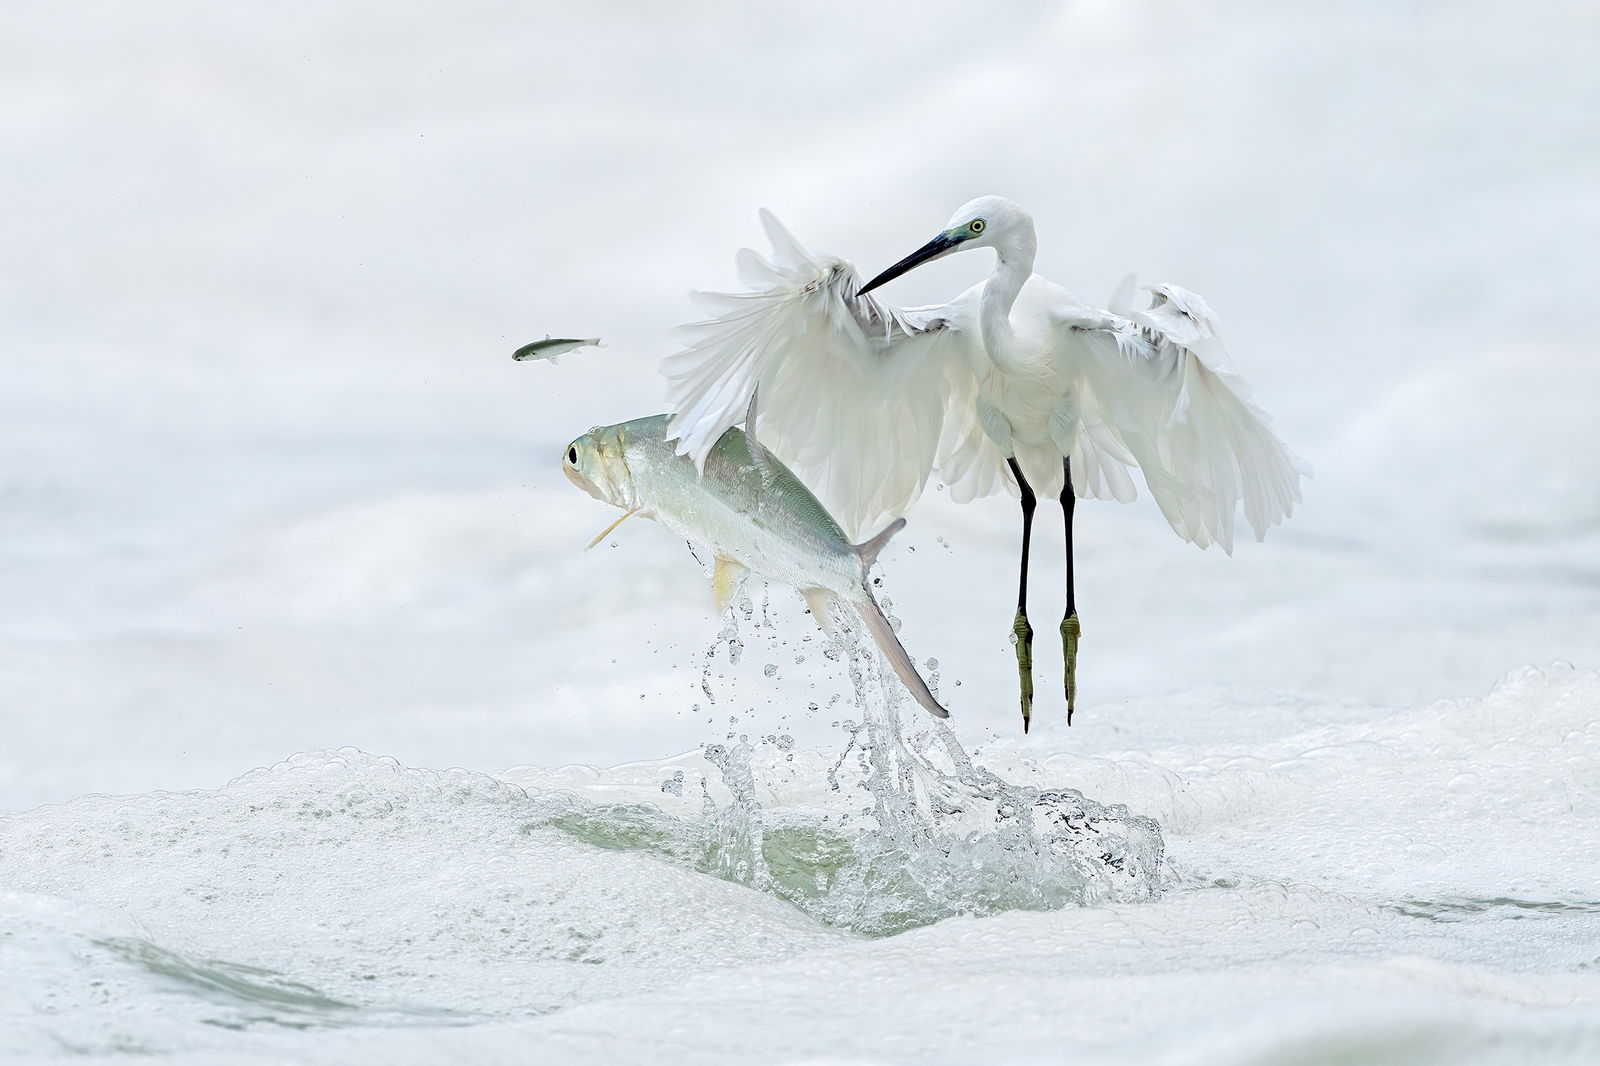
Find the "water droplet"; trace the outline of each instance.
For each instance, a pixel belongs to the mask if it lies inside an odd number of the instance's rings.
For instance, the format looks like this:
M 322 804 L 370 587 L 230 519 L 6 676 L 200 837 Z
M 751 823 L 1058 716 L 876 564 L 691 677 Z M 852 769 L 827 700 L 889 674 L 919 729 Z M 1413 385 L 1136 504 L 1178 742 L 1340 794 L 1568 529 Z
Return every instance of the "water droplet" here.
M 777 664 L 773 663 L 768 663 L 763 668 L 763 675 L 769 678 L 776 676 L 779 668 Z

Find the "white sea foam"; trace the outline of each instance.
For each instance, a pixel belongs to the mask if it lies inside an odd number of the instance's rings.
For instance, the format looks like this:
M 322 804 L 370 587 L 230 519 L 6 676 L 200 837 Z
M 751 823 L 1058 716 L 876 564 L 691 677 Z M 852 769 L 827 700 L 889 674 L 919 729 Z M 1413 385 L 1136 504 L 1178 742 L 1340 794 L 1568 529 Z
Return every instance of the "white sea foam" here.
M 875 1061 L 927 1061 L 955 1038 L 1020 1062 L 1065 1047 L 1088 1060 L 1202 1061 L 1252 1048 L 1265 1062 L 1333 1044 L 1358 1057 L 1460 1055 L 1471 1061 L 1583 1061 L 1600 1047 L 1600 913 L 1588 844 L 1600 831 L 1591 782 L 1600 771 L 1600 674 L 1558 668 L 1518 672 L 1488 697 L 1405 710 L 1253 744 L 1224 743 L 1113 757 L 993 758 L 1027 785 L 1000 785 L 1004 797 L 1077 788 L 1162 815 L 1173 869 L 1158 900 L 1115 904 L 1103 896 L 1056 897 L 978 833 L 942 839 L 924 822 L 922 850 L 891 853 L 892 837 L 870 760 L 837 790 L 839 755 L 766 742 L 611 770 L 426 771 L 351 750 L 303 754 L 212 791 L 82 799 L 0 819 L 3 1028 L 12 1054 L 182 1052 L 222 1062 L 283 1054 L 301 1061 L 516 1052 L 545 1061 L 627 1057 L 646 1045 L 655 1061 L 767 1061 L 860 1054 L 853 1035 L 867 1026 L 882 1044 Z M 941 869 L 943 897 L 903 887 Z

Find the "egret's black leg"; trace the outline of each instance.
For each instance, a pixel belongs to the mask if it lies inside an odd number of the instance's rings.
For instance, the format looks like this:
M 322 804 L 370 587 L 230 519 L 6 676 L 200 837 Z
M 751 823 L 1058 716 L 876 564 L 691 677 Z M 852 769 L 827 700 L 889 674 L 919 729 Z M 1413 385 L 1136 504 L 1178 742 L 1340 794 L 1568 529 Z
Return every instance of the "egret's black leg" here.
M 1064 487 L 1060 500 L 1064 515 L 1066 556 L 1066 608 L 1061 626 L 1064 660 L 1064 680 L 1067 705 L 1067 719 L 1070 726 L 1075 706 L 1076 685 L 1075 670 L 1080 630 L 1075 604 L 1073 533 L 1073 520 L 1076 496 L 1072 479 L 1070 458 L 1064 458 Z
M 1027 619 L 1027 584 L 1032 521 L 1036 505 L 1036 498 L 1013 457 L 1007 460 L 1020 489 L 1023 516 L 1022 545 L 1017 612 L 1012 629 L 1018 665 L 1021 691 L 1021 709 L 1025 734 L 1030 726 L 1033 695 L 1032 665 L 1031 654 L 1033 631 Z

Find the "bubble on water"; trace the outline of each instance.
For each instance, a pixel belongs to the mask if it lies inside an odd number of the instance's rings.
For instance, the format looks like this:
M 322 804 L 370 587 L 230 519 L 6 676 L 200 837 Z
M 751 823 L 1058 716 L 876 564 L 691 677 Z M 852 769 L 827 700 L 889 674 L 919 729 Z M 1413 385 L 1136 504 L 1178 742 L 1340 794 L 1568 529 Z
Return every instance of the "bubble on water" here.
M 682 770 L 678 770 L 661 783 L 661 792 L 675 796 L 682 797 L 685 780 L 685 776 Z

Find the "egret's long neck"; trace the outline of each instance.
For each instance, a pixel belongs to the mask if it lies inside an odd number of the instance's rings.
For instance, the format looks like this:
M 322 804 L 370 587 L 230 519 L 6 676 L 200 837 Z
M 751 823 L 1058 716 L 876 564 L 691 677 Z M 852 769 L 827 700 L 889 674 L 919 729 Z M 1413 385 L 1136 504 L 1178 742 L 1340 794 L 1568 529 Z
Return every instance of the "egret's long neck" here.
M 1037 241 L 1031 220 L 1027 220 L 1010 239 L 996 246 L 997 258 L 995 268 L 984 288 L 981 304 L 980 321 L 984 344 L 992 359 L 1011 350 L 1014 332 L 1009 315 L 1022 287 L 1032 273 L 1036 255 Z

